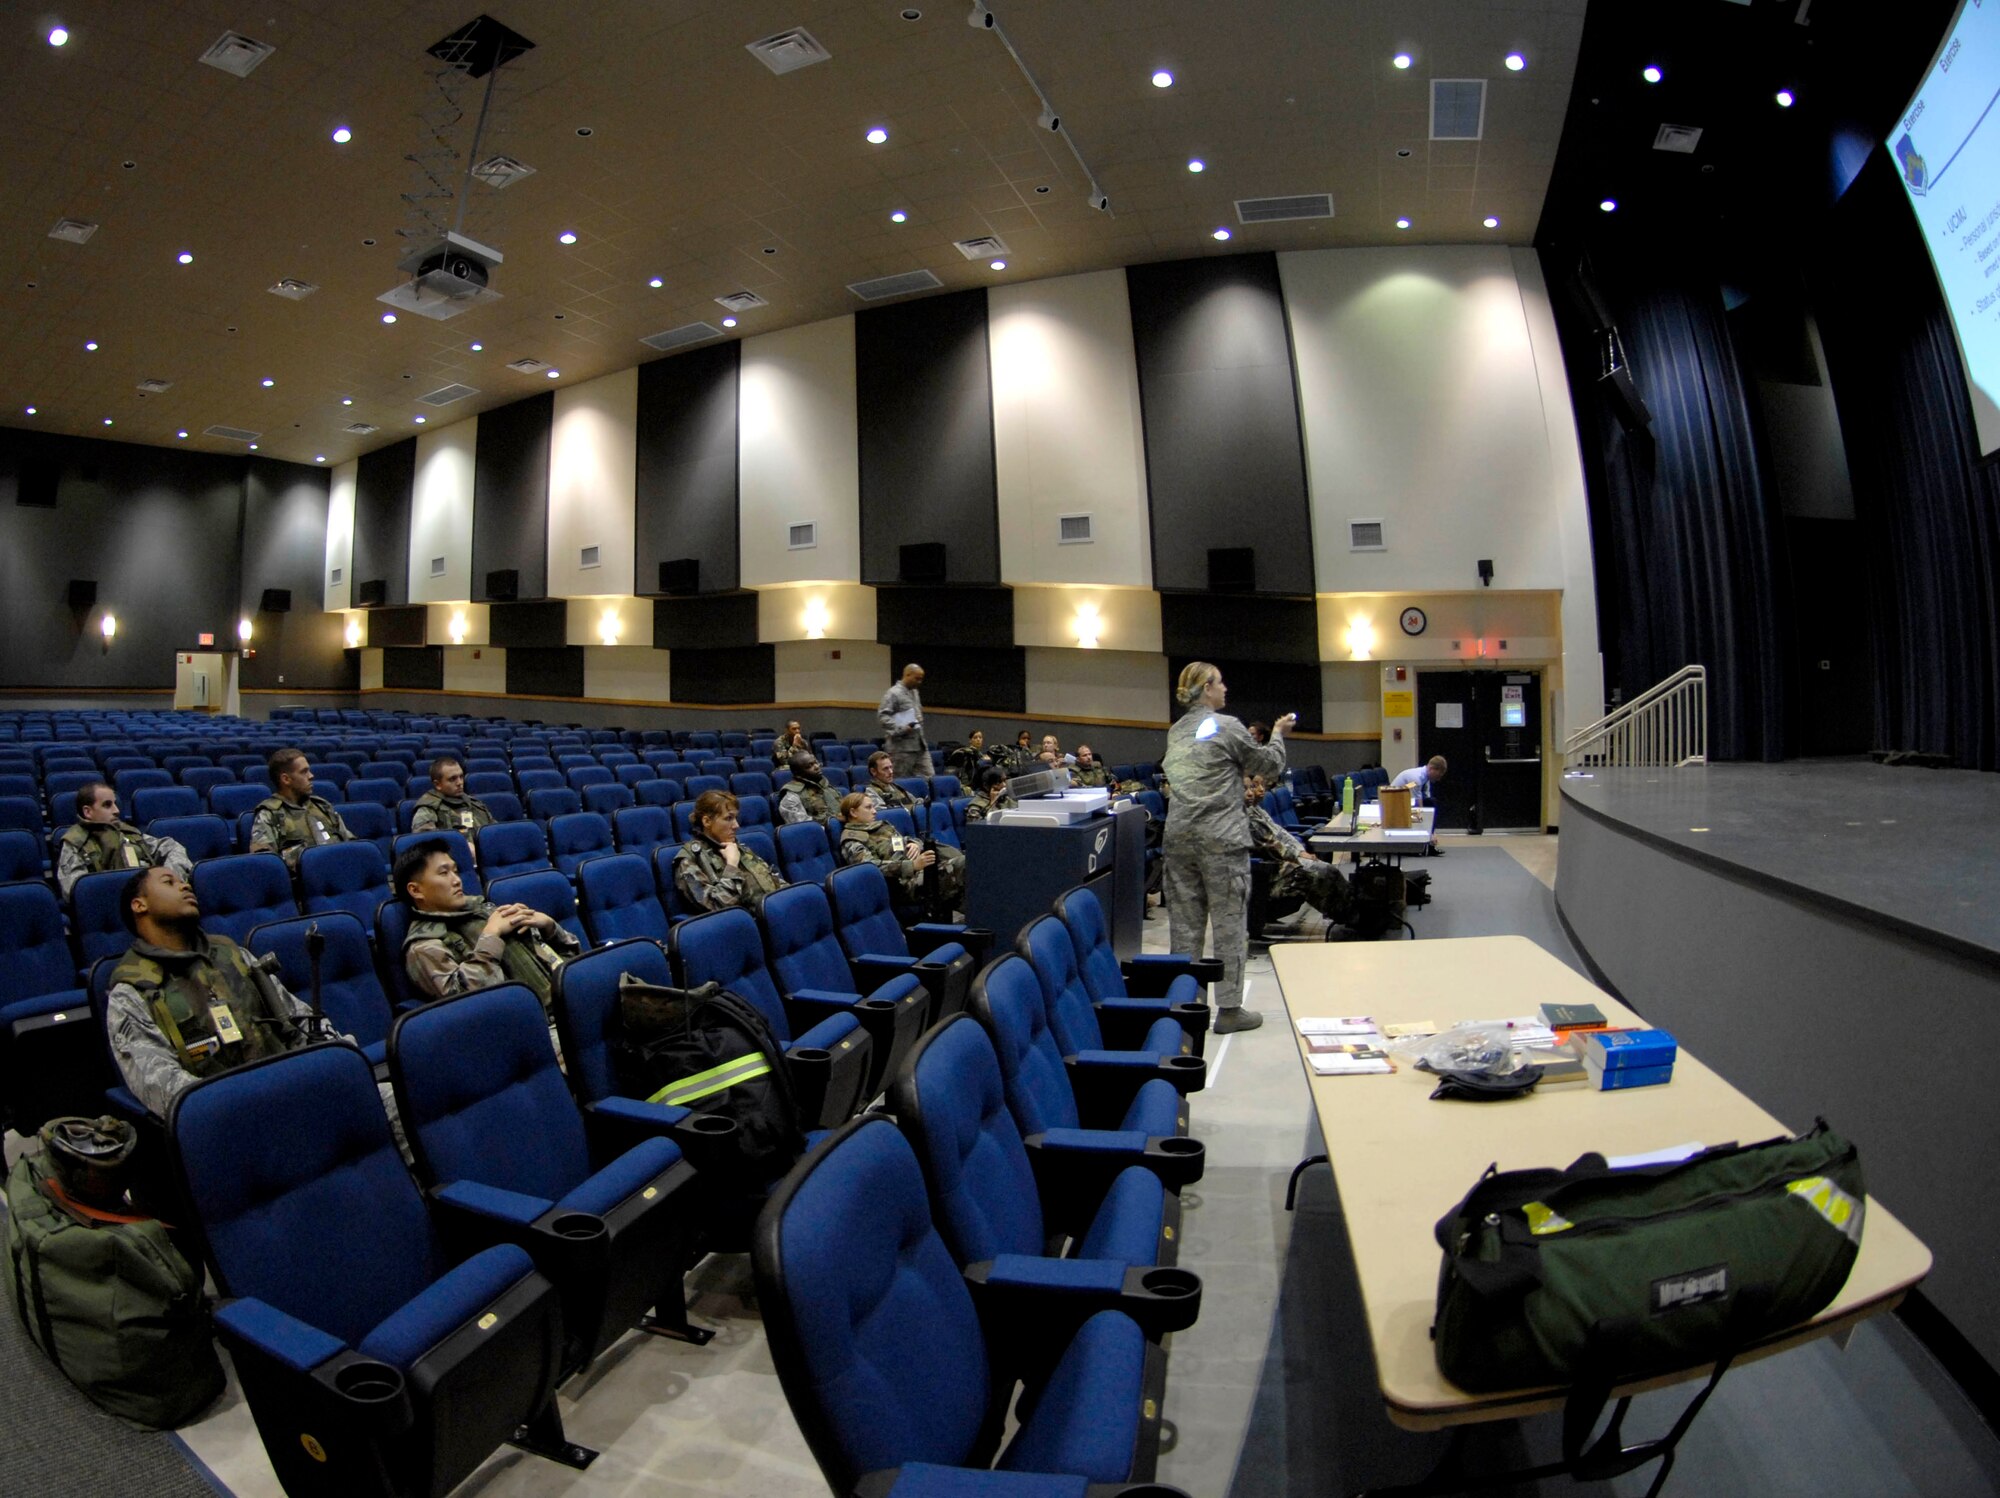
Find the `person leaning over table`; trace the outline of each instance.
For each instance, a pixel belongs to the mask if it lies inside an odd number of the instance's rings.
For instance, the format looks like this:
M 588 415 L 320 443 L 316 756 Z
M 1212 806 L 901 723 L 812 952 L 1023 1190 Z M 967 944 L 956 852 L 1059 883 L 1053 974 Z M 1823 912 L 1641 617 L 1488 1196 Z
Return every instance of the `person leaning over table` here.
M 780 823 L 786 825 L 822 820 L 835 814 L 838 797 L 824 777 L 824 772 L 815 755 L 808 750 L 798 750 L 789 757 L 788 766 L 793 777 L 779 793 L 776 809 Z
M 192 861 L 184 847 L 172 838 L 150 836 L 122 818 L 114 788 L 102 781 L 90 781 L 76 791 L 77 820 L 59 839 L 56 871 L 61 896 L 67 901 L 77 881 L 86 874 L 112 869 L 171 868 L 184 879 L 190 877 Z
M 936 906 L 942 911 L 957 910 L 962 900 L 964 882 L 962 854 L 956 861 L 946 856 L 958 850 L 928 847 L 879 818 L 877 805 L 867 793 L 856 791 L 843 798 L 839 806 L 843 824 L 839 852 L 842 864 L 876 863 L 911 903 L 923 903 L 927 897 L 924 887 L 925 871 L 937 866 Z
M 1173 784 L 1173 800 L 1161 843 L 1170 950 L 1194 957 L 1203 955 L 1204 937 L 1209 935 L 1224 972 L 1216 988 L 1216 1033 L 1227 1034 L 1259 1027 L 1262 1015 L 1242 1008 L 1243 968 L 1247 950 L 1246 913 L 1252 840 L 1244 799 L 1244 776 L 1277 777 L 1285 768 L 1284 740 L 1297 718 L 1288 713 L 1274 724 L 1270 746 L 1256 745 L 1239 720 L 1222 712 L 1228 692 L 1219 668 L 1205 661 L 1192 661 L 1182 670 L 1175 693 L 1183 714 L 1169 730 L 1161 774 Z
M 1426 763 L 1398 773 L 1390 782 L 1390 789 L 1407 788 L 1411 791 L 1412 810 L 1426 804 L 1435 805 L 1433 787 L 1444 782 L 1448 769 L 1447 760 L 1442 756 L 1432 756 Z M 1433 838 L 1427 849 L 1429 856 L 1442 856 L 1444 850 Z
M 707 911 L 741 906 L 757 914 L 766 896 L 787 884 L 767 862 L 737 841 L 739 799 L 729 792 L 709 790 L 696 799 L 692 820 L 696 834 L 683 844 L 674 859 L 673 874 L 677 891 L 692 908 Z

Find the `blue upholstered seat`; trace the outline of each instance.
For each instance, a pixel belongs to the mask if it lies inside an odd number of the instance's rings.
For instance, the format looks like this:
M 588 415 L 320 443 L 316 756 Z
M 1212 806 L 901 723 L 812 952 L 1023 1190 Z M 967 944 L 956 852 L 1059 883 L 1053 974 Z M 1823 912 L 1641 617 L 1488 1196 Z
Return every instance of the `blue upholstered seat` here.
M 668 916 L 659 899 L 650 857 L 623 852 L 593 858 L 577 869 L 578 910 L 593 946 L 638 937 L 665 943 L 669 928 Z
M 1067 927 L 1053 915 L 1045 915 L 1028 924 L 1019 935 L 1018 949 L 1029 961 L 1041 983 L 1052 1029 L 1066 1056 L 1115 1049 L 1142 1052 L 1159 1057 L 1193 1055 L 1193 1043 L 1176 1019 L 1162 1011 L 1135 1015 L 1127 1046 L 1113 1048 L 1105 1039 L 1096 1010 L 1077 967 L 1076 951 Z
M 252 930 L 244 946 L 253 953 L 278 957 L 281 981 L 295 996 L 310 1004 L 313 994 L 309 934 L 317 928 L 324 944 L 319 967 L 321 1007 L 336 1029 L 359 1044 L 372 1064 L 385 1059 L 386 1039 L 394 1016 L 378 975 L 369 941 L 374 912 L 366 922 L 345 910 L 267 923 Z
M 794 1021 L 801 1029 L 840 1013 L 854 1013 L 871 1038 L 876 1058 L 864 1091 L 869 1097 L 878 1093 L 901 1064 L 922 1031 L 931 1010 L 930 995 L 915 972 L 897 973 L 862 990 L 835 932 L 832 911 L 823 888 L 817 884 L 795 884 L 768 895 L 760 912 L 771 975 Z
M 194 866 L 192 883 L 200 908 L 201 925 L 211 934 L 220 933 L 241 944 L 253 928 L 268 921 L 285 919 L 300 913 L 293 895 L 291 876 L 283 861 L 273 854 L 241 854 L 205 861 Z

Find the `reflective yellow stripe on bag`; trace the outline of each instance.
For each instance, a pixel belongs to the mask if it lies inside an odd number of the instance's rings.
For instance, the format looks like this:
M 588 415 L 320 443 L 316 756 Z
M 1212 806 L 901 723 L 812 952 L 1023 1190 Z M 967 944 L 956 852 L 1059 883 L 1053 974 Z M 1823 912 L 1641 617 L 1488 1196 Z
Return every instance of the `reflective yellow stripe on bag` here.
M 647 1101 L 685 1106 L 699 1099 L 725 1090 L 731 1086 L 767 1075 L 771 1072 L 769 1060 L 759 1052 L 743 1056 L 670 1084 L 651 1096 Z
M 1831 1225 L 1856 1244 L 1860 1244 L 1865 1204 L 1851 1196 L 1828 1178 L 1815 1176 L 1788 1182 L 1787 1189 L 1793 1196 L 1811 1206 Z

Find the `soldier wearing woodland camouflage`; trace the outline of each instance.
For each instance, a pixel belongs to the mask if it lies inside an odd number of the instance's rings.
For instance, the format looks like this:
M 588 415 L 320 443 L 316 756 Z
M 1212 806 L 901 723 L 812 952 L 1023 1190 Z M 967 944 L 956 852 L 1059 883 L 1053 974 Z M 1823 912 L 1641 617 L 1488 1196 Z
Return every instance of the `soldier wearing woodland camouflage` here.
M 1013 809 L 1019 804 L 1006 792 L 1007 774 L 999 767 L 989 767 L 979 773 L 976 791 L 969 800 L 965 809 L 964 818 L 967 824 L 983 821 L 994 811 Z
M 411 832 L 425 832 L 443 830 L 460 832 L 471 843 L 479 831 L 493 822 L 494 816 L 484 802 L 469 796 L 465 789 L 465 773 L 462 763 L 454 757 L 442 756 L 433 760 L 429 769 L 431 789 L 418 800 L 412 814 Z
M 1267 787 L 1262 779 L 1253 775 L 1244 777 L 1244 798 L 1254 852 L 1281 864 L 1272 886 L 1272 894 L 1281 898 L 1298 896 L 1330 920 L 1344 922 L 1353 908 L 1349 883 L 1333 866 L 1305 848 L 1298 838 L 1275 821 L 1261 803 Z
M 106 783 L 93 781 L 82 785 L 76 793 L 77 820 L 59 840 L 56 871 L 60 893 L 67 900 L 83 875 L 113 869 L 134 869 L 167 866 L 184 878 L 191 877 L 191 859 L 184 847 L 173 838 L 151 836 L 121 818 L 115 790 Z
M 732 793 L 710 790 L 696 800 L 692 821 L 697 832 L 677 852 L 672 869 L 677 889 L 690 908 L 712 910 L 741 906 L 756 914 L 766 897 L 787 884 L 763 859 L 737 842 L 739 802 Z
M 1216 1032 L 1225 1034 L 1261 1026 L 1262 1015 L 1242 1008 L 1242 973 L 1247 947 L 1246 918 L 1251 838 L 1242 785 L 1246 774 L 1275 777 L 1285 769 L 1284 738 L 1295 722 L 1295 714 L 1284 715 L 1273 727 L 1273 743 L 1263 747 L 1251 740 L 1241 721 L 1222 712 L 1228 694 L 1219 669 L 1209 662 L 1193 661 L 1180 674 L 1175 696 L 1184 714 L 1171 726 L 1161 771 L 1175 789 L 1162 844 L 1170 950 L 1192 956 L 1203 956 L 1204 937 L 1209 937 L 1225 972 L 1216 989 Z
M 772 750 L 772 761 L 775 766 L 784 766 L 798 752 L 811 752 L 810 743 L 797 720 L 791 720 L 786 724 L 784 732 L 775 739 Z
M 546 1012 L 550 1005 L 555 975 L 582 947 L 577 938 L 548 915 L 519 902 L 498 906 L 468 897 L 449 845 L 440 837 L 413 844 L 398 857 L 392 877 L 396 893 L 410 904 L 412 913 L 401 956 L 412 984 L 428 997 L 444 998 L 509 982 L 520 982 L 534 992 Z
M 296 874 L 302 852 L 308 846 L 353 840 L 354 836 L 331 804 L 313 793 L 314 775 L 303 751 L 288 747 L 274 751 L 267 763 L 275 794 L 257 805 L 252 823 L 249 852 L 274 852 L 283 857 L 288 867 Z
M 1108 767 L 1097 760 L 1091 747 L 1086 744 L 1079 744 L 1074 755 L 1075 762 L 1070 774 L 1071 786 L 1089 788 L 1111 788 L 1113 784 Z
M 864 792 L 852 792 L 841 801 L 841 815 L 844 823 L 838 851 L 843 865 L 874 862 L 911 903 L 926 903 L 925 872 L 936 867 L 936 899 L 933 903 L 941 913 L 956 909 L 962 902 L 964 887 L 964 862 L 962 853 L 955 859 L 945 857 L 959 850 L 934 845 L 928 846 L 879 819 L 876 803 Z
M 786 825 L 812 821 L 821 821 L 834 814 L 840 796 L 824 778 L 824 772 L 815 755 L 802 748 L 790 756 L 788 766 L 793 777 L 779 792 L 776 809 L 779 821 Z

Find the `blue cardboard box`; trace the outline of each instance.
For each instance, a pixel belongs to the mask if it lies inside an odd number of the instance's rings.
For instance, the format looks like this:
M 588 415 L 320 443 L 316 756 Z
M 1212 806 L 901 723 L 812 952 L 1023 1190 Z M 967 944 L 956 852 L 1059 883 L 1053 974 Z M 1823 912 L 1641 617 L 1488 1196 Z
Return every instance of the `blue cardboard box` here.
M 1642 1087 L 1663 1085 L 1670 1081 L 1673 1071 L 1673 1065 L 1650 1067 L 1626 1067 L 1602 1070 L 1586 1062 L 1586 1070 L 1592 1085 L 1598 1090 L 1621 1090 Z
M 1677 1057 L 1677 1042 L 1669 1032 L 1654 1029 L 1587 1032 L 1582 1036 L 1582 1057 L 1588 1065 L 1606 1072 L 1629 1069 L 1671 1068 Z

